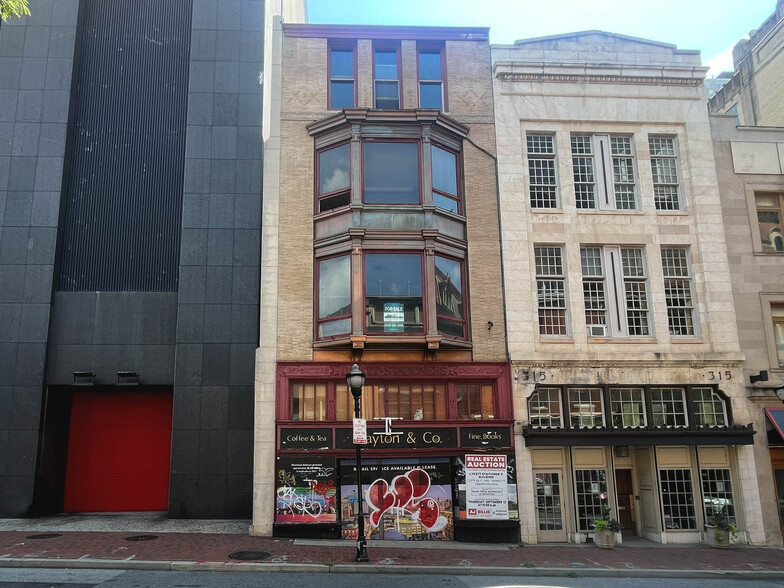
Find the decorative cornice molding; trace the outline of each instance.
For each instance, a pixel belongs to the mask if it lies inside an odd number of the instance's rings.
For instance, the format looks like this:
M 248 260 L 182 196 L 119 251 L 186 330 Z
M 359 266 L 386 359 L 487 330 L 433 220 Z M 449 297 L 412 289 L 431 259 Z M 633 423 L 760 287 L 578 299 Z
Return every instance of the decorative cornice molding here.
M 744 362 L 740 359 L 728 358 L 727 359 L 683 360 L 672 359 L 654 360 L 624 360 L 620 359 L 594 360 L 558 359 L 548 360 L 526 361 L 512 360 L 512 369 L 527 369 L 536 368 L 559 369 L 603 369 L 626 368 L 675 368 L 702 369 L 710 367 L 715 368 L 740 368 Z
M 450 41 L 480 41 L 485 43 L 489 42 L 489 28 L 477 27 L 432 27 L 410 26 L 357 25 L 283 23 L 284 36 L 290 37 L 365 39 L 420 40 L 437 42 Z
M 504 72 L 498 72 L 495 77 L 502 81 L 521 82 L 589 83 L 594 84 L 613 84 L 659 86 L 679 86 L 696 87 L 703 83 L 701 79 L 694 78 L 641 76 L 611 75 L 579 74 L 526 73 Z
M 419 365 L 380 364 L 362 363 L 360 367 L 365 372 L 368 379 L 383 378 L 500 378 L 506 373 L 506 364 L 454 364 L 424 363 Z M 280 375 L 290 378 L 316 377 L 331 378 L 344 378 L 350 369 L 350 364 L 278 364 L 278 370 Z

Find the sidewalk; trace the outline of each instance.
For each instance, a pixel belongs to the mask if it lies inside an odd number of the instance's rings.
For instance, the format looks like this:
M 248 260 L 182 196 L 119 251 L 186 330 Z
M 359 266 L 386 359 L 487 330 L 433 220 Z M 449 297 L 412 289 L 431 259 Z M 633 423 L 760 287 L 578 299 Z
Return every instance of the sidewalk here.
M 43 567 L 252 571 L 425 573 L 539 576 L 701 577 L 784 578 L 784 553 L 781 549 L 739 546 L 726 550 L 700 545 L 662 545 L 636 538 L 610 551 L 591 545 L 559 544 L 528 546 L 437 542 L 406 543 L 369 541 L 370 564 L 354 563 L 355 544 L 350 541 L 273 539 L 247 536 L 248 521 L 183 521 L 132 517 L 55 517 L 44 519 L 27 519 L 0 520 L 0 567 Z

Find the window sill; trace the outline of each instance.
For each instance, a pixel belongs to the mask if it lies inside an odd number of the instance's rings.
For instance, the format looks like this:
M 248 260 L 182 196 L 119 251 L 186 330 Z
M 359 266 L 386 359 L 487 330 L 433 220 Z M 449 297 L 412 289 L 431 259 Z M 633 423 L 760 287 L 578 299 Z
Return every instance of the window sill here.
M 351 336 L 347 335 L 327 340 L 316 341 L 312 344 L 314 349 L 341 347 L 351 347 L 359 349 L 367 347 L 377 347 L 394 345 L 398 346 L 419 347 L 426 347 L 430 349 L 448 348 L 457 349 L 472 349 L 472 341 L 447 338 L 440 335 L 427 336 L 423 335 L 386 335 L 364 334 Z
M 662 210 L 654 209 L 657 215 L 666 216 L 688 216 L 689 211 L 685 210 Z
M 538 208 L 530 207 L 531 213 L 551 214 L 555 213 L 556 214 L 563 214 L 563 208 Z
M 607 214 L 636 216 L 643 215 L 644 211 L 640 209 L 586 209 L 576 208 L 577 214 L 586 214 L 609 215 Z
M 627 344 L 631 343 L 640 344 L 652 344 L 657 343 L 657 339 L 650 337 L 588 337 L 588 343 L 607 344 L 620 343 Z
M 574 344 L 574 339 L 570 336 L 558 336 L 540 335 L 539 339 L 540 343 L 547 343 L 570 344 Z
M 671 335 L 671 342 L 675 344 L 701 344 L 706 342 L 700 337 L 690 336 Z

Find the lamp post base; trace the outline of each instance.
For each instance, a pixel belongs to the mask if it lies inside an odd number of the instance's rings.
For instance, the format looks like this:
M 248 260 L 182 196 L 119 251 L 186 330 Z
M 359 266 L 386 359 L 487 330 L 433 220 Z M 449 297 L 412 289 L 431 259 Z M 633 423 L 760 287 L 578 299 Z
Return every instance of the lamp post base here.
M 355 559 L 356 562 L 369 562 L 367 550 L 367 541 L 363 538 L 357 539 L 357 551 Z

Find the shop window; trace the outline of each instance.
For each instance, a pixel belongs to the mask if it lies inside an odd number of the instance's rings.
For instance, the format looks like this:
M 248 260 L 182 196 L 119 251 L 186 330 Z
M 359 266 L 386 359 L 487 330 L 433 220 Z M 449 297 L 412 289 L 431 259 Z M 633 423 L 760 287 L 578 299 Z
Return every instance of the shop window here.
M 458 419 L 465 420 L 495 419 L 495 413 L 493 387 L 488 384 L 458 384 L 456 387 L 457 415 Z
M 418 74 L 419 108 L 445 110 L 445 106 L 444 73 L 444 62 L 443 47 L 418 47 Z
M 723 427 L 727 426 L 727 422 L 726 409 L 724 399 L 711 388 L 692 388 L 689 391 L 696 426 Z
M 376 109 L 400 109 L 399 54 L 397 47 L 388 48 L 374 48 L 374 103 Z
M 461 262 L 441 256 L 435 256 L 436 302 L 437 326 L 438 332 L 444 335 L 464 339 L 466 335 L 466 324 L 464 312 L 462 269 Z
M 649 143 L 654 193 L 654 202 L 657 210 L 680 210 L 684 207 L 681 201 L 678 168 L 678 158 L 676 141 L 674 137 L 650 136 Z
M 351 272 L 349 255 L 344 255 L 318 261 L 318 338 L 327 338 L 351 332 Z
M 664 517 L 665 528 L 675 530 L 696 530 L 696 518 L 691 475 L 691 471 L 687 469 L 662 469 L 660 473 L 662 506 Z
M 603 407 L 603 399 L 602 390 L 598 388 L 569 388 L 567 392 L 568 396 L 570 425 L 573 428 L 598 428 L 604 426 Z
M 736 522 L 731 479 L 730 474 L 730 470 L 725 468 L 718 469 L 701 469 L 703 500 L 705 520 L 709 522 L 713 514 L 723 510 L 730 522 Z
M 419 145 L 415 142 L 406 141 L 384 142 L 366 141 L 363 145 L 363 201 L 369 204 L 420 204 L 419 173 Z
M 322 421 L 327 420 L 327 388 L 325 384 L 294 384 L 292 390 L 292 420 L 299 421 Z
M 561 493 L 558 473 L 553 472 L 551 473 L 536 473 L 536 484 L 537 498 L 538 520 L 539 530 L 545 531 L 552 530 L 563 530 L 563 524 L 561 506 Z
M 652 388 L 650 392 L 651 396 L 651 402 L 653 413 L 653 425 L 659 427 L 663 426 L 680 427 L 685 427 L 687 423 L 683 388 Z
M 782 230 L 782 213 L 784 202 L 784 194 L 756 194 L 755 198 L 762 253 L 779 253 L 784 252 L 784 233 Z
M 585 532 L 593 532 L 593 522 L 602 517 L 604 508 L 609 507 L 606 469 L 588 469 L 586 470 L 575 470 L 575 474 L 578 529 Z
M 647 276 L 642 248 L 604 247 L 581 247 L 581 265 L 586 323 L 589 337 L 613 336 L 650 336 L 647 288 Z
M 620 428 L 632 428 L 643 427 L 646 425 L 645 416 L 645 408 L 642 388 L 615 388 L 610 390 L 612 421 L 613 427 Z
M 536 428 L 559 428 L 563 427 L 560 402 L 560 388 L 538 388 L 529 399 L 529 426 Z
M 362 417 L 368 419 L 388 417 L 410 420 L 447 420 L 447 389 L 445 384 L 397 384 L 390 383 L 365 386 L 362 398 Z M 347 403 L 353 407 L 353 400 L 348 390 L 344 389 Z M 354 416 L 344 416 L 338 411 L 338 420 L 347 420 Z M 342 406 L 340 401 L 337 406 Z
M 365 298 L 366 320 L 365 328 L 367 333 L 419 333 L 424 332 L 422 276 L 422 255 L 418 253 L 368 253 L 364 255 L 365 265 Z
M 534 134 L 526 136 L 526 146 L 528 163 L 530 204 L 532 209 L 559 209 L 559 203 L 556 177 L 555 154 L 555 137 L 550 134 Z
M 329 50 L 329 108 L 334 110 L 355 107 L 355 48 L 351 46 L 331 46 Z
M 567 322 L 565 276 L 562 246 L 536 246 L 534 249 L 536 270 L 539 329 L 540 335 L 567 335 Z
M 458 169 L 458 153 L 431 144 L 433 203 L 437 207 L 455 213 L 460 213 L 460 203 Z
M 632 141 L 632 137 L 609 135 L 572 135 L 571 140 L 571 148 L 576 205 L 578 209 L 632 210 L 637 208 L 635 161 Z
M 670 334 L 677 336 L 690 336 L 695 334 L 694 321 L 694 301 L 692 295 L 692 281 L 688 259 L 688 248 L 672 248 L 668 247 L 661 250 L 665 293 Z
M 346 143 L 319 151 L 317 157 L 318 176 L 317 195 L 317 212 L 324 212 L 350 204 L 350 190 L 351 186 L 350 175 L 350 145 Z

